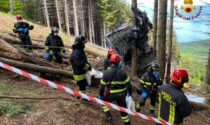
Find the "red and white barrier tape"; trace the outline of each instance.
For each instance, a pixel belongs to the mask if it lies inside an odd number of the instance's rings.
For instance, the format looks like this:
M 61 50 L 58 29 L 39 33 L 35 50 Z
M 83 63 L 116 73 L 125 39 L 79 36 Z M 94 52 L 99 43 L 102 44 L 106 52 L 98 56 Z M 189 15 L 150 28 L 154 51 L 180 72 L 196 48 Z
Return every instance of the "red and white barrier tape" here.
M 137 117 L 140 118 L 151 121 L 151 122 L 160 123 L 164 125 L 174 125 L 174 124 L 160 120 L 159 120 L 156 118 L 151 117 L 140 113 L 134 112 L 125 108 L 119 106 L 102 100 L 91 96 L 89 96 L 86 94 L 80 93 L 77 91 L 71 88 L 68 88 L 59 84 L 53 82 L 42 78 L 35 75 L 29 73 L 23 70 L 16 68 L 4 63 L 0 62 L 0 67 L 1 67 L 8 70 L 12 72 L 14 72 L 27 78 L 36 81 L 45 85 L 64 92 L 75 96 L 90 100 L 90 101 L 101 105 L 105 105 L 109 107 L 119 111 L 124 112 Z

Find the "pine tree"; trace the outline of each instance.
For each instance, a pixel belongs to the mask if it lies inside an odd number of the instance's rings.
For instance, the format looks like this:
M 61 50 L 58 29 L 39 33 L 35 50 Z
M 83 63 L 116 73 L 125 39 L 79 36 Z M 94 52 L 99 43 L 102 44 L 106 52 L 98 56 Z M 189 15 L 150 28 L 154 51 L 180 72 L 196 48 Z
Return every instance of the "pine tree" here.
M 160 66 L 160 70 L 161 78 L 163 79 L 165 75 L 166 59 L 166 33 L 167 17 L 167 0 L 161 0 L 160 4 L 159 13 L 159 25 L 160 27 L 158 29 L 158 43 L 156 44 L 158 44 L 157 48 L 158 46 L 157 53 L 157 59 L 158 63 Z
M 168 55 L 167 64 L 166 79 L 166 83 L 169 83 L 170 79 L 171 65 L 172 56 L 172 52 L 173 38 L 173 26 L 174 12 L 174 0 L 171 0 L 170 13 L 170 25 L 169 29 L 170 27 L 169 32 L 169 40 Z
M 157 42 L 157 27 L 158 13 L 158 1 L 160 0 L 154 0 L 154 9 L 153 24 L 153 51 L 156 56 Z

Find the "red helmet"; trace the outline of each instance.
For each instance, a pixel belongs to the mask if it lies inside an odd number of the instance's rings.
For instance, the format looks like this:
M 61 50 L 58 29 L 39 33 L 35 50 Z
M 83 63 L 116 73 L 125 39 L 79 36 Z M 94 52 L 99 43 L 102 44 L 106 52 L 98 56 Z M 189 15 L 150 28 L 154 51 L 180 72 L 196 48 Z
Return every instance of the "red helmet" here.
M 21 15 L 16 15 L 16 19 L 18 20 L 22 20 L 23 19 Z
M 174 70 L 170 77 L 173 83 L 177 85 L 182 87 L 184 83 L 190 82 L 189 81 L 189 77 L 187 71 L 183 69 L 178 69 Z
M 116 53 L 118 52 L 114 49 L 109 49 L 108 51 L 108 55 L 118 54 Z
M 119 55 L 118 54 L 115 54 L 111 55 L 109 62 L 110 61 L 112 63 L 119 63 L 121 59 Z

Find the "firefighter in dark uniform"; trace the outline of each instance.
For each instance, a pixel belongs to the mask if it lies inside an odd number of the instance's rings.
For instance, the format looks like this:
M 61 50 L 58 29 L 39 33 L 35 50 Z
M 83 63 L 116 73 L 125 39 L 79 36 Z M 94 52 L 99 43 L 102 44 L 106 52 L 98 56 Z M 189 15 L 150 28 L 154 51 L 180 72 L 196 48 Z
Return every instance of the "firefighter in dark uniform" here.
M 73 72 L 73 76 L 76 82 L 77 82 L 78 88 L 80 93 L 86 93 L 86 86 L 88 85 L 87 82 L 86 77 L 85 75 L 88 70 L 91 70 L 91 66 L 89 62 L 88 63 L 86 55 L 84 51 L 86 40 L 85 36 L 80 35 L 75 38 L 75 41 L 72 47 L 73 49 L 73 51 L 70 57 L 70 62 L 72 66 Z M 87 100 L 83 99 L 83 101 L 90 102 Z
M 127 75 L 125 71 L 124 71 L 118 66 L 121 60 L 119 55 L 117 54 L 113 54 L 115 55 L 111 55 L 110 60 L 111 64 L 110 69 L 106 70 L 101 81 L 100 92 L 99 91 L 100 97 L 100 98 L 106 101 L 111 102 L 116 101 L 117 105 L 121 106 L 126 108 L 126 95 L 132 96 L 132 88 L 129 77 Z M 107 106 L 103 106 L 103 111 L 104 111 L 108 121 L 112 123 L 112 117 L 110 111 L 110 110 Z M 121 112 L 121 117 L 124 122 L 125 125 L 130 125 L 130 121 L 128 116 L 127 113 Z
M 158 94 L 159 109 L 158 110 L 158 118 L 162 120 L 164 120 L 173 124 L 179 125 L 183 123 L 183 119 L 186 117 L 190 116 L 192 109 L 192 108 L 187 99 L 184 93 L 181 89 L 183 88 L 184 84 L 188 82 L 189 80 L 187 71 L 183 69 L 178 69 L 174 70 L 170 77 L 172 82 L 173 83 L 165 84 L 160 87 Z
M 65 56 L 67 56 L 67 53 L 65 49 L 64 50 L 64 45 L 62 40 L 60 36 L 58 36 L 58 32 L 59 32 L 57 27 L 53 27 L 51 30 L 51 32 L 48 36 L 45 43 L 45 48 L 46 50 L 45 57 L 48 61 L 52 61 L 54 56 L 56 58 L 56 62 L 61 64 L 63 62 L 62 59 L 62 53 Z
M 162 85 L 162 81 L 160 80 L 159 73 L 159 65 L 156 63 L 152 63 L 154 64 L 151 64 L 147 70 L 147 72 L 143 74 L 143 75 L 140 80 L 140 87 L 141 89 L 139 93 L 140 95 L 139 103 L 137 104 L 136 105 L 136 111 L 139 112 L 140 112 L 140 111 L 142 107 L 143 105 L 144 107 L 147 98 L 150 97 L 150 115 L 153 117 L 155 117 L 154 110 L 155 110 L 155 106 L 157 97 L 158 86 Z
M 108 68 L 111 64 L 109 60 L 110 60 L 111 55 L 116 54 L 117 54 L 117 51 L 113 49 L 109 49 L 108 52 L 107 57 L 104 61 L 103 66 L 104 66 L 104 70 L 107 70 Z
M 18 35 L 22 43 L 27 50 L 32 50 L 32 44 L 31 39 L 29 35 L 29 30 L 33 30 L 34 26 L 32 25 L 28 25 L 30 24 L 24 21 L 23 20 L 22 16 L 21 15 L 17 15 L 16 17 L 17 21 L 14 25 L 13 33 L 14 31 L 14 33 L 18 33 Z

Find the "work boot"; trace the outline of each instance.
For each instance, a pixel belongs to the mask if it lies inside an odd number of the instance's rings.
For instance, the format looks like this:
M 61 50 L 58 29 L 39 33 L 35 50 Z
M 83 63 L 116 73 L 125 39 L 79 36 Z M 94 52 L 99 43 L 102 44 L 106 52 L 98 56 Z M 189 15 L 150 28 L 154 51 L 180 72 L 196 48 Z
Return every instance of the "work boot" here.
M 105 115 L 107 119 L 107 121 L 109 124 L 110 125 L 114 125 L 112 118 L 112 116 L 110 112 L 110 111 L 106 112 L 105 111 Z
M 150 116 L 155 117 L 156 117 L 155 112 L 154 114 L 154 110 L 150 110 Z
M 110 112 L 110 111 L 106 112 L 105 113 L 107 120 L 112 120 L 112 116 Z
M 124 125 L 131 125 L 130 121 L 128 122 L 124 122 Z

